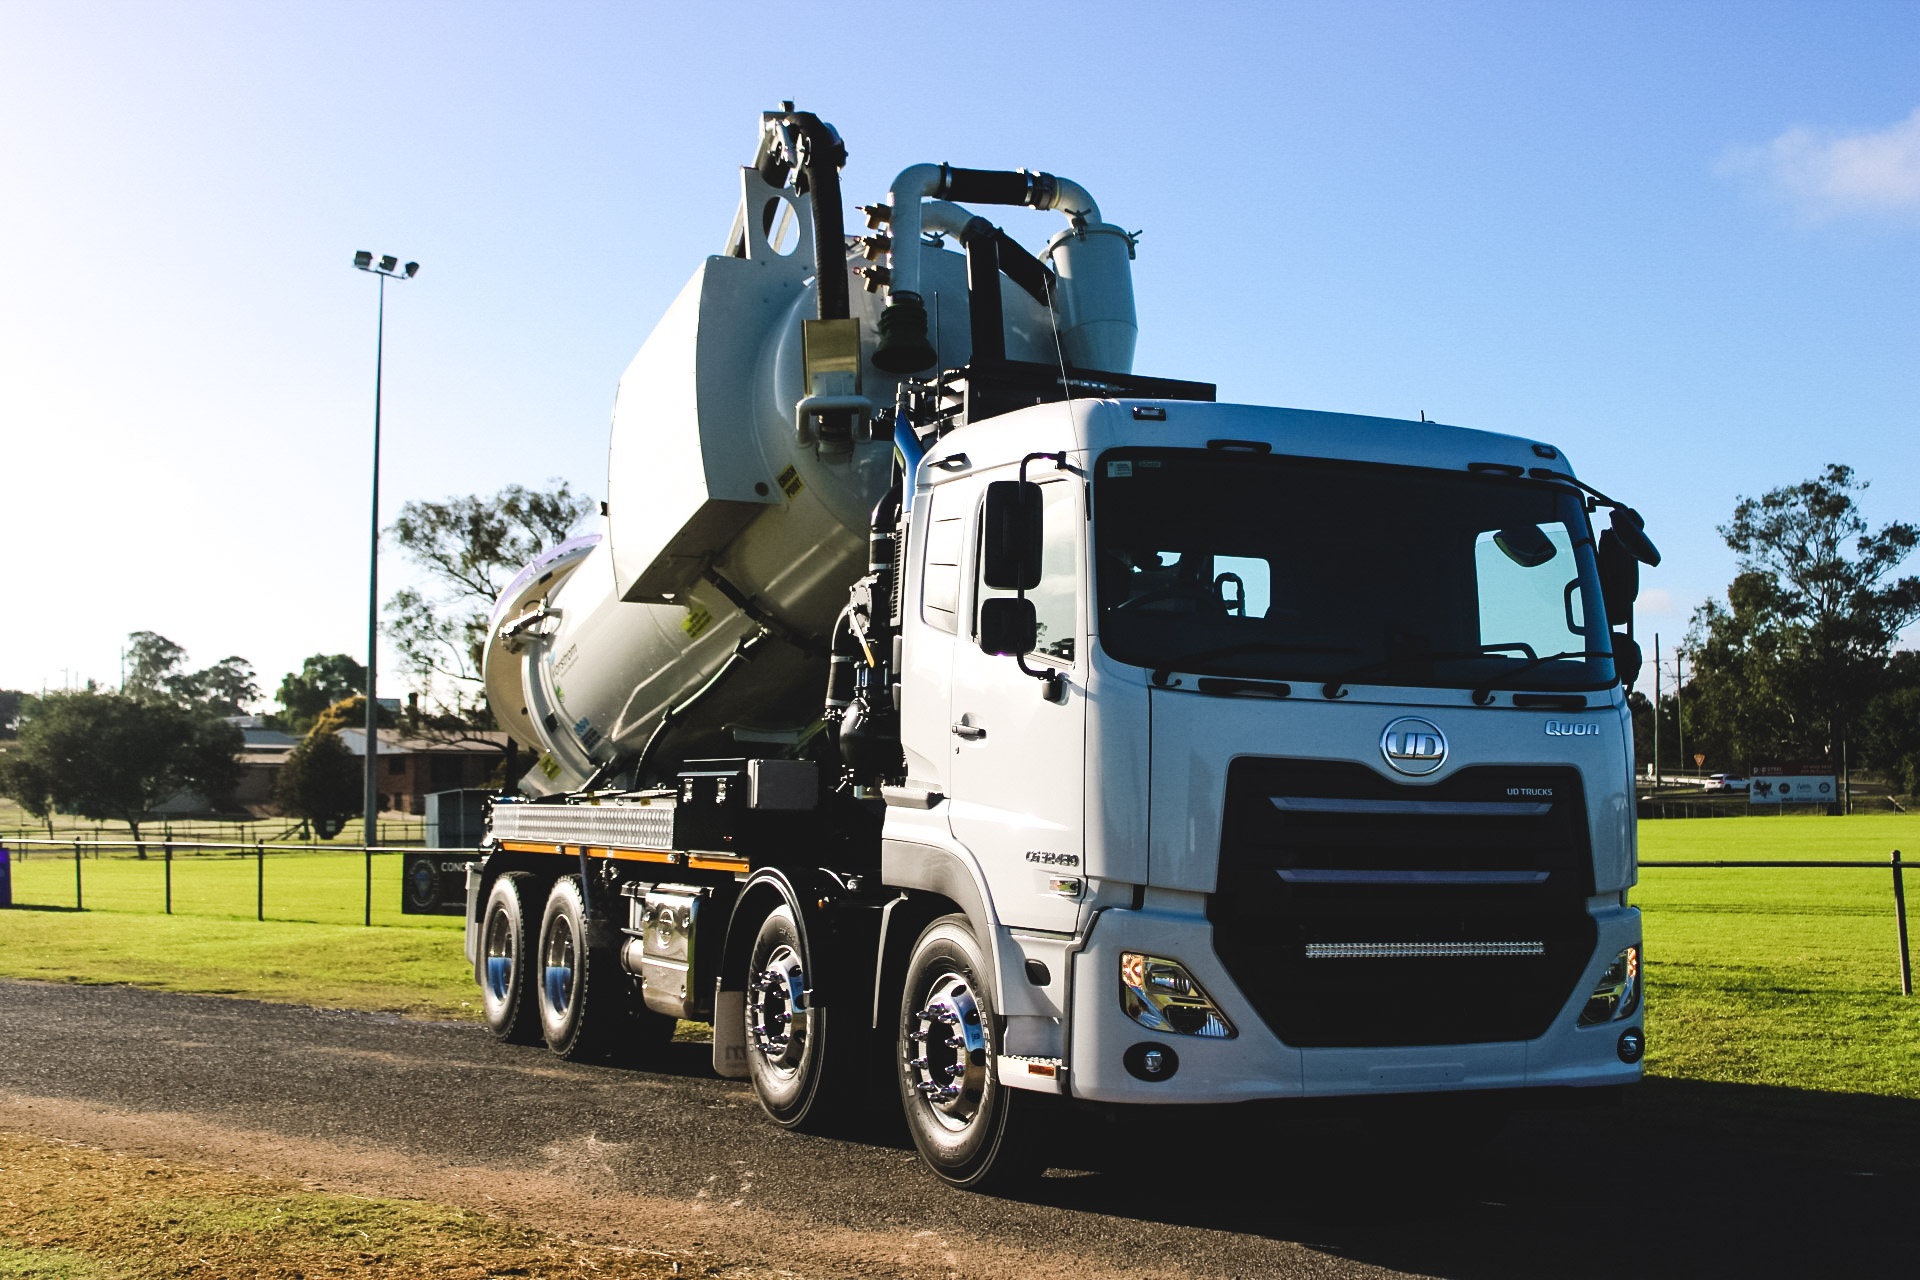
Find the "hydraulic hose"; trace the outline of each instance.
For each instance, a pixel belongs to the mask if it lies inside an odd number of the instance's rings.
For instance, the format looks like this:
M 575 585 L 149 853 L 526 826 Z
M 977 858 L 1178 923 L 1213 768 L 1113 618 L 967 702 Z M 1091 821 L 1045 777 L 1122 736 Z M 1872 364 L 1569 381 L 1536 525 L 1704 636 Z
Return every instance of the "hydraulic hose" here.
M 714 691 L 739 667 L 751 661 L 753 652 L 763 643 L 772 638 L 771 632 L 762 629 L 738 642 L 733 653 L 715 674 L 683 701 L 667 710 L 635 760 L 634 771 L 636 784 L 641 783 L 660 745 L 669 734 L 674 725 Z

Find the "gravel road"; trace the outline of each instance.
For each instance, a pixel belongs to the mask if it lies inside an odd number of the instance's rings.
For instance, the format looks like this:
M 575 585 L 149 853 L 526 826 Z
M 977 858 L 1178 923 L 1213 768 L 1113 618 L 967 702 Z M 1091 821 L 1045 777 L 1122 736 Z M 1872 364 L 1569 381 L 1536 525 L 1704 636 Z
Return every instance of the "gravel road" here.
M 497 1045 L 478 1027 L 118 988 L 0 982 L 0 1127 L 305 1180 L 332 1188 L 419 1196 L 486 1209 L 579 1237 L 678 1248 L 694 1243 L 802 1276 L 1460 1276 L 1912 1275 L 1913 1224 L 1920 1211 L 1920 1103 L 1652 1080 L 1615 1110 L 1525 1112 L 1484 1151 L 1403 1150 L 1351 1113 L 1248 1112 L 1087 1118 L 1058 1149 L 1060 1167 L 1019 1200 L 950 1192 L 920 1170 L 904 1138 L 883 1124 L 865 1141 L 830 1140 L 780 1132 L 761 1116 L 748 1086 L 712 1077 L 703 1045 L 680 1045 L 663 1071 L 566 1064 L 539 1050 Z

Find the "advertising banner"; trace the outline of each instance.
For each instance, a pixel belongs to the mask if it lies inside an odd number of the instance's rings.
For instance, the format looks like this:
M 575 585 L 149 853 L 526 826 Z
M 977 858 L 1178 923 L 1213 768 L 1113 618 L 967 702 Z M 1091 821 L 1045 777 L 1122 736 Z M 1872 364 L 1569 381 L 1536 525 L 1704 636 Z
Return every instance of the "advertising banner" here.
M 1839 799 L 1835 776 L 1809 774 L 1774 776 L 1765 776 L 1757 774 L 1751 778 L 1749 801 L 1753 804 L 1810 803 L 1832 803 Z

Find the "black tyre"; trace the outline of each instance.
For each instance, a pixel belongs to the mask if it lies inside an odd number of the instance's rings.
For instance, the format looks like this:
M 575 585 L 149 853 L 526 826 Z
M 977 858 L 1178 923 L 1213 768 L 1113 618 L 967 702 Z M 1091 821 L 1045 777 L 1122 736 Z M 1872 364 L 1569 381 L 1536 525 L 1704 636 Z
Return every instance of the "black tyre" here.
M 587 917 L 579 876 L 566 876 L 554 883 L 542 916 L 537 954 L 539 1023 L 542 1035 L 552 1053 L 570 1060 L 599 1057 L 620 1046 L 623 1025 L 632 1023 L 632 981 L 620 968 L 616 950 Z
M 535 986 L 533 957 L 537 940 L 538 884 L 531 875 L 516 872 L 500 875 L 494 881 L 483 914 L 480 935 L 480 978 L 483 1011 L 488 1027 L 498 1039 L 516 1043 L 536 1043 L 541 1036 Z
M 954 915 L 935 920 L 918 939 L 908 965 L 901 1005 L 895 1058 L 898 1087 L 908 1127 L 922 1159 L 942 1181 L 959 1188 L 984 1190 L 1008 1187 L 1038 1175 L 1038 1147 L 1028 1126 L 1014 1117 L 1034 1104 L 1033 1098 L 1000 1085 L 996 1077 L 997 1049 L 994 1012 L 983 951 L 964 916 Z
M 848 1119 L 846 1100 L 857 1063 L 859 1045 L 868 1042 L 857 1025 L 833 1021 L 834 1010 L 814 1005 L 813 991 L 821 976 L 811 968 L 815 960 L 792 906 L 782 904 L 762 921 L 754 938 L 746 977 L 745 1036 L 749 1077 L 765 1113 L 783 1127 L 813 1132 L 837 1131 Z

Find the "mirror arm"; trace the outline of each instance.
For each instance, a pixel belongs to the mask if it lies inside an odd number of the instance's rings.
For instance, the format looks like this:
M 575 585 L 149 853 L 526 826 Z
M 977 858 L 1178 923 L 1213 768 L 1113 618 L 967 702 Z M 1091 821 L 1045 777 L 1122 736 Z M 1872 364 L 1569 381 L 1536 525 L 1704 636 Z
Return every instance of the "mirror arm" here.
M 1019 670 L 1024 674 L 1039 680 L 1043 683 L 1043 696 L 1049 701 L 1059 702 L 1064 694 L 1065 679 L 1063 674 L 1051 668 L 1036 668 L 1029 665 L 1024 654 L 1015 654 L 1015 659 Z M 1067 470 L 1067 453 L 1063 450 L 1054 452 L 1031 452 L 1021 460 L 1018 475 L 1019 483 L 1026 484 L 1029 465 L 1037 461 L 1052 461 L 1056 470 Z M 1026 599 L 1026 590 L 1022 588 L 1016 591 L 1016 599 Z

